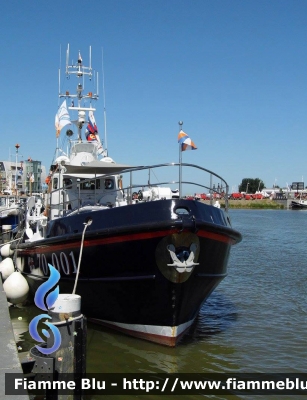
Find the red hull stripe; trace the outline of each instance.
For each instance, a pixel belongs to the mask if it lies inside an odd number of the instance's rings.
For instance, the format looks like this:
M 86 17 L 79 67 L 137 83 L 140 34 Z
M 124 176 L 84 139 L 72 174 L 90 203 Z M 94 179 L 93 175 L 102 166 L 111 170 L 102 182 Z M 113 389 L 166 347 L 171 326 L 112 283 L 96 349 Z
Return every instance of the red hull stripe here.
M 223 236 L 223 235 L 210 232 L 203 231 L 199 231 L 197 234 L 198 236 L 207 238 L 219 241 L 230 244 L 235 244 L 235 240 L 227 236 Z
M 104 238 L 93 238 L 84 240 L 84 247 L 89 247 L 97 245 L 102 245 L 113 244 L 123 242 L 141 240 L 145 240 L 158 237 L 164 237 L 162 236 L 178 233 L 178 229 L 171 229 L 173 230 L 159 231 L 141 233 L 129 234 L 125 235 L 108 237 Z M 41 254 L 45 253 L 49 251 L 63 251 L 64 249 L 79 248 L 80 246 L 80 240 L 72 242 L 46 245 L 40 244 L 36 247 L 29 249 L 18 249 L 18 252 L 22 254 L 32 254 L 34 250 L 36 254 Z M 198 236 L 222 242 L 232 244 L 235 242 L 232 238 L 219 234 L 211 232 L 203 231 L 198 231 L 197 234 Z

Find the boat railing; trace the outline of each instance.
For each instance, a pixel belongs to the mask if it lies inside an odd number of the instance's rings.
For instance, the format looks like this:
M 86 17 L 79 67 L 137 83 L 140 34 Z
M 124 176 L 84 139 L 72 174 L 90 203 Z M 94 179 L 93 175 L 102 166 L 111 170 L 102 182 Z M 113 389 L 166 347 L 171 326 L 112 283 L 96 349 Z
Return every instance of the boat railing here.
M 228 209 L 228 199 L 229 187 L 226 181 L 219 175 L 212 171 L 195 164 L 185 163 L 166 163 L 164 164 L 159 164 L 147 166 L 140 166 L 125 170 L 120 174 L 129 173 L 130 175 L 130 184 L 126 188 L 130 196 L 128 194 L 128 201 L 132 198 L 132 191 L 135 191 L 136 188 L 146 188 L 170 185 L 174 188 L 181 186 L 182 188 L 182 193 L 179 193 L 179 197 L 184 198 L 189 197 L 195 197 L 195 191 L 191 196 L 186 188 L 190 189 L 195 188 L 201 188 L 208 191 L 208 196 L 210 199 L 210 204 L 212 204 L 213 200 L 220 199 L 225 200 L 225 208 Z M 155 169 L 164 168 L 166 167 L 176 167 L 181 168 L 186 171 L 189 168 L 196 170 L 205 175 L 193 176 L 198 179 L 198 181 L 184 180 L 177 180 L 161 181 L 157 179 L 157 182 L 153 182 L 151 178 L 151 174 Z M 141 171 L 148 171 L 148 177 L 149 175 L 148 183 L 144 184 L 134 184 L 135 180 L 134 175 Z
M 147 189 L 161 187 L 169 187 L 173 193 L 173 198 L 198 198 L 196 190 L 207 192 L 205 198 L 209 199 L 211 206 L 215 200 L 223 200 L 225 209 L 228 210 L 228 197 L 229 187 L 226 181 L 220 176 L 214 172 L 194 164 L 184 163 L 169 163 L 165 164 L 161 164 L 142 166 L 124 169 L 115 175 L 120 178 L 121 182 L 127 183 L 111 190 L 115 194 L 118 192 L 124 193 L 124 197 L 128 205 L 135 202 L 135 193 Z M 50 192 L 50 197 L 49 208 L 55 207 L 51 201 L 52 196 L 57 194 L 62 199 L 61 203 L 56 206 L 60 216 L 65 215 L 72 210 L 67 210 L 71 200 L 65 200 L 65 195 L 66 188 L 61 187 Z M 157 177 L 156 170 L 167 168 L 181 168 L 184 172 L 188 169 L 192 169 L 192 173 L 183 173 L 183 179 L 167 180 L 164 172 L 162 173 L 163 181 Z M 69 187 L 79 193 L 78 206 L 78 210 L 82 205 L 80 189 L 80 182 L 75 181 Z M 94 179 L 111 176 L 111 174 L 101 174 L 98 173 L 87 179 L 82 180 L 83 183 L 90 182 Z M 93 205 L 97 205 L 101 196 L 101 192 L 95 190 L 93 193 L 94 198 Z M 182 193 L 179 193 L 178 187 L 182 187 Z M 128 175 L 126 179 L 123 176 Z

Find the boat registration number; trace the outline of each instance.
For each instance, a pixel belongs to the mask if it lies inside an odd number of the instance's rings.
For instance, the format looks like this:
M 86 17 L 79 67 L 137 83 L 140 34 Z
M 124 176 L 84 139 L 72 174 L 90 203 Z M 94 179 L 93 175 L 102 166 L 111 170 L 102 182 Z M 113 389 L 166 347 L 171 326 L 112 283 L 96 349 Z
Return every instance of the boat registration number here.
M 28 265 L 31 272 L 38 267 L 42 271 L 45 276 L 49 276 L 49 271 L 48 262 L 62 274 L 69 275 L 73 274 L 77 272 L 77 266 L 73 251 L 68 254 L 63 252 L 57 253 L 52 253 L 50 262 L 48 261 L 45 254 L 36 254 L 36 257 L 28 257 Z

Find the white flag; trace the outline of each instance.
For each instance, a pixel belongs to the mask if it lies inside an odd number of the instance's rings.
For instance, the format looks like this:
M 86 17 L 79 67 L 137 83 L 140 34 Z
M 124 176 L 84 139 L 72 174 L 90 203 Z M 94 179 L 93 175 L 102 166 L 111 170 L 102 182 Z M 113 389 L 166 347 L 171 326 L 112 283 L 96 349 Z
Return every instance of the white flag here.
M 55 123 L 56 133 L 56 137 L 59 137 L 61 129 L 68 124 L 71 124 L 71 122 L 69 114 L 67 109 L 66 100 L 64 100 L 57 113 L 55 117 Z

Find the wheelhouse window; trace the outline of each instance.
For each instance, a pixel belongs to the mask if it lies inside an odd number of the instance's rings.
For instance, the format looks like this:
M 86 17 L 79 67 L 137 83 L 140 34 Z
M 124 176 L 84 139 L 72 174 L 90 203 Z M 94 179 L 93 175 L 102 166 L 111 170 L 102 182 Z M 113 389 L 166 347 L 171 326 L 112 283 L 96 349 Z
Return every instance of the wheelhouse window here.
M 72 179 L 68 178 L 65 178 L 63 181 L 64 187 L 69 188 L 73 187 L 72 186 Z
M 58 189 L 58 178 L 54 178 L 53 181 L 53 189 L 56 189 L 54 190 Z
M 81 190 L 91 190 L 100 189 L 100 179 L 95 179 L 97 180 L 81 180 L 80 187 Z
M 114 180 L 109 178 L 107 179 L 105 179 L 104 184 L 105 189 L 109 190 L 114 189 Z

